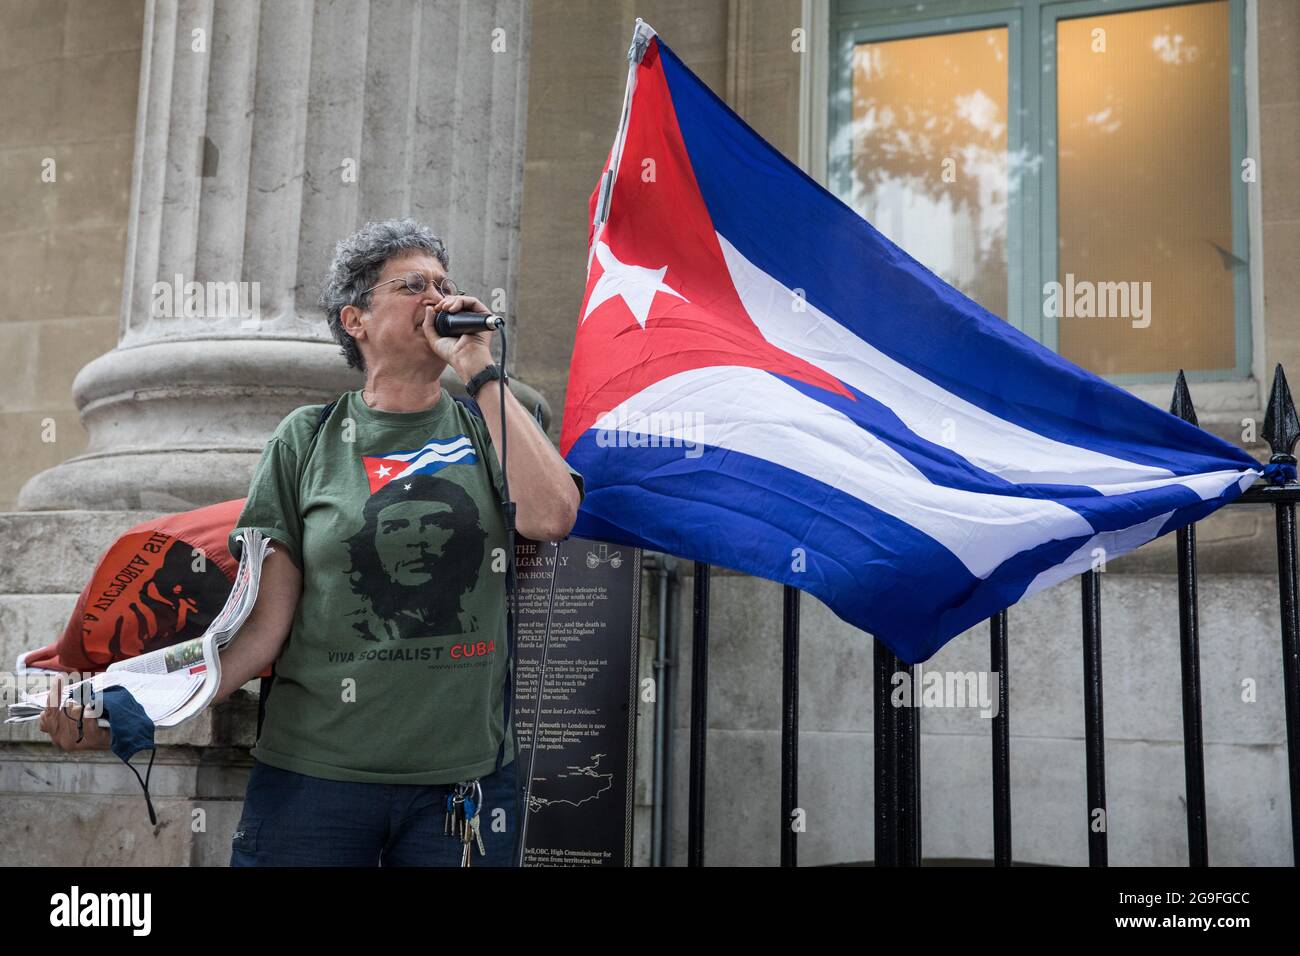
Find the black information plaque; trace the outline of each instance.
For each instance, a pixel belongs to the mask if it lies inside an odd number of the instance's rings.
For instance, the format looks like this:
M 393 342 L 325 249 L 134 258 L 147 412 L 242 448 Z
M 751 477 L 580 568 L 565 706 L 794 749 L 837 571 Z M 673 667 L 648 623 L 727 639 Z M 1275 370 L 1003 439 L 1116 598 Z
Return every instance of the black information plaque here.
M 631 866 L 637 661 L 640 615 L 641 550 L 573 537 L 558 544 L 521 541 L 517 547 L 519 617 L 515 720 L 521 774 L 527 770 L 531 747 L 545 624 L 554 569 L 554 602 L 539 735 L 541 742 L 534 765 L 524 866 Z

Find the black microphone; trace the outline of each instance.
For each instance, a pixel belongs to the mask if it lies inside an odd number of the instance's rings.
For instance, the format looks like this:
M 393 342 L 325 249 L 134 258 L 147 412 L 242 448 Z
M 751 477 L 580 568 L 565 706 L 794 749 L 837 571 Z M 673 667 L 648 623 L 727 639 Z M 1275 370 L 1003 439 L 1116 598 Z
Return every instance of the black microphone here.
M 434 324 L 435 330 L 441 337 L 457 336 L 498 329 L 504 325 L 504 320 L 496 315 L 485 313 L 452 313 L 440 311 L 435 314 Z

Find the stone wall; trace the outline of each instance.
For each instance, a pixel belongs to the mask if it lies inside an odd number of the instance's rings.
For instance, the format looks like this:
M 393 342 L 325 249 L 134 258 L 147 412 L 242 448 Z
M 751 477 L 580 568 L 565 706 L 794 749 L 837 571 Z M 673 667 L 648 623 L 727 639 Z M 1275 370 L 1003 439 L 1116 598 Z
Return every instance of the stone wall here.
M 0 461 L 0 511 L 11 510 L 25 480 L 83 450 L 87 440 L 70 392 L 77 370 L 116 345 L 130 194 L 144 0 L 10 0 L 0 6 L 0 244 L 0 267 L 7 281 L 0 307 L 0 427 L 6 453 Z M 53 159 L 54 182 L 42 179 L 45 160 Z
M 1294 266 L 1300 259 L 1300 5 L 1286 0 L 1258 0 L 1258 123 L 1260 146 L 1261 227 L 1258 233 L 1263 249 L 1263 299 L 1266 329 L 1262 350 L 1268 374 L 1277 362 L 1300 373 L 1300 271 Z

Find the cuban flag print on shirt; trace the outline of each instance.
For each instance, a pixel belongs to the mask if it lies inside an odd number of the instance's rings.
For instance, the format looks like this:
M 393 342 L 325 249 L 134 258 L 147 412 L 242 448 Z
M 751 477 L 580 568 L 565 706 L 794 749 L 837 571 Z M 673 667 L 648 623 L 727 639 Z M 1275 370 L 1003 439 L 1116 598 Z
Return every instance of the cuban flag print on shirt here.
M 1099 548 L 1108 560 L 1226 505 L 1263 470 L 1248 454 L 1067 362 L 943 282 L 779 154 L 708 90 L 643 23 L 642 58 L 630 68 L 623 120 L 605 169 L 614 176 L 606 204 L 600 184 L 593 195 L 588 277 L 570 372 L 560 451 L 586 479 L 586 494 L 574 533 L 703 561 L 800 587 L 913 663 L 927 659 L 950 638 L 1037 591 L 1091 568 Z
M 463 463 L 476 463 L 477 459 L 471 439 L 463 434 L 453 438 L 444 440 L 430 440 L 422 448 L 411 451 L 394 451 L 381 456 L 363 456 L 363 462 L 372 495 L 393 480 L 417 474 L 433 474 L 452 464 Z

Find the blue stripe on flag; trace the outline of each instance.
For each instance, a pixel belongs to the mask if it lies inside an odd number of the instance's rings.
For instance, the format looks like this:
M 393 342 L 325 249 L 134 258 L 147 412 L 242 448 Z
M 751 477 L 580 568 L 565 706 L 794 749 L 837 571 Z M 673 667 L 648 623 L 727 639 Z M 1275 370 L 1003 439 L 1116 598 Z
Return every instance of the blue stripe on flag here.
M 924 661 L 951 638 L 1019 600 L 1037 574 L 1057 566 L 1092 538 L 1088 535 L 1050 541 L 1012 556 L 981 581 L 941 544 L 902 521 L 828 485 L 760 458 L 706 446 L 699 458 L 687 458 L 679 447 L 601 448 L 592 429 L 576 442 L 567 460 L 588 478 L 587 494 L 572 534 L 677 554 L 799 587 L 822 600 L 845 621 L 882 639 L 906 662 Z M 1099 531 L 1121 529 L 1173 510 L 1161 533 L 1201 518 L 1223 504 L 1221 500 L 1202 501 L 1188 489 L 1180 486 L 1113 498 L 1114 507 L 1104 511 L 1079 508 Z M 805 571 L 794 571 L 795 548 L 805 549 Z M 1237 494 L 1235 484 L 1221 498 Z

